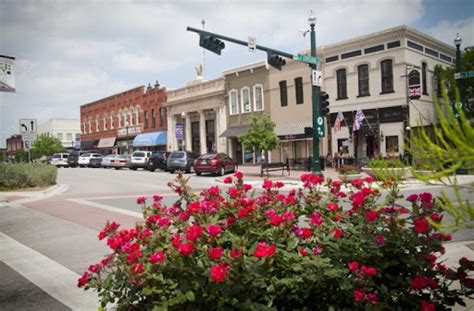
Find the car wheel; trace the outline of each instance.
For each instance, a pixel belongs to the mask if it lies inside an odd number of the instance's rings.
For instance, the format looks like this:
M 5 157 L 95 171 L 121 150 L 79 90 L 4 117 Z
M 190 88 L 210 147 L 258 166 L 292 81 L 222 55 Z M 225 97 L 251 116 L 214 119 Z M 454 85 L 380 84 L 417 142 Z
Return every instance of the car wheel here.
M 202 173 L 200 172 L 196 172 L 197 177 L 198 176 L 201 176 Z
M 130 169 L 136 171 L 138 169 L 135 167 L 130 167 Z
M 225 168 L 223 165 L 220 169 L 220 176 L 224 176 L 225 174 Z
M 156 170 L 153 168 L 149 168 L 149 169 L 150 172 L 154 172 Z
M 194 167 L 192 164 L 189 168 L 188 173 L 195 173 Z

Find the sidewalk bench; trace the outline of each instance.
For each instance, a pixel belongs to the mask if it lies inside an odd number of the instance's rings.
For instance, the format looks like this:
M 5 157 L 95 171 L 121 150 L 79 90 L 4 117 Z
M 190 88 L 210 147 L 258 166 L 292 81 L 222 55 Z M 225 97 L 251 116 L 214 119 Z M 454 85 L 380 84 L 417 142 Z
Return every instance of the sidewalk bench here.
M 288 174 L 289 177 L 290 173 L 290 170 L 289 165 L 290 164 L 281 162 L 277 162 L 275 163 L 265 163 L 261 165 L 261 176 L 262 178 L 265 171 L 266 171 L 268 178 L 270 170 L 271 171 L 275 171 L 280 170 L 282 171 L 282 176 L 284 175 L 284 171 L 287 170 Z

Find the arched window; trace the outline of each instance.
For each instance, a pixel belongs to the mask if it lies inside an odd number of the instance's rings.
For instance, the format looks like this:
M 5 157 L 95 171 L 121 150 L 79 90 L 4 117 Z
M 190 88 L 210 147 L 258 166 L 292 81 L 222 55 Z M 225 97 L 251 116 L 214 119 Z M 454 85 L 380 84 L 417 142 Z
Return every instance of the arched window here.
M 103 130 L 107 130 L 107 125 L 108 117 L 106 113 L 104 113 L 103 118 Z
M 241 90 L 241 108 L 242 113 L 245 113 L 250 112 L 250 89 L 247 87 L 243 87 Z
M 85 120 L 83 123 L 83 134 L 87 134 L 87 124 Z
M 152 123 L 151 127 L 154 128 L 156 127 L 156 114 L 154 109 L 153 108 L 151 114 L 152 114 L 151 118 L 152 116 Z
M 263 91 L 263 86 L 260 84 L 253 86 L 253 93 L 254 107 L 254 111 L 262 111 L 264 110 Z
M 160 127 L 162 127 L 164 122 L 164 111 L 162 110 L 165 110 L 161 107 L 160 106 L 159 111 L 160 123 Z
M 122 126 L 122 111 L 119 111 L 118 116 L 118 127 L 121 128 Z
M 136 125 L 140 125 L 141 122 L 140 117 L 140 107 L 138 106 L 136 107 L 135 108 L 135 123 Z
M 89 129 L 88 132 L 91 133 L 92 133 L 92 117 L 89 117 L 88 124 Z
M 366 64 L 358 66 L 358 80 L 359 96 L 366 96 L 370 95 L 369 92 L 369 71 L 368 66 L 369 65 Z
M 131 126 L 134 125 L 134 115 L 135 111 L 133 107 L 132 106 L 129 110 L 129 122 Z
M 337 99 L 347 99 L 347 86 L 346 73 L 346 69 L 340 69 L 336 71 L 337 85 Z
M 146 111 L 144 111 L 144 128 L 147 129 L 148 127 L 148 112 Z
M 393 70 L 392 61 L 393 60 L 389 59 L 381 62 L 381 80 L 382 88 L 381 93 L 391 93 L 394 91 L 393 82 Z
M 128 116 L 128 109 L 124 109 L 123 114 L 123 118 L 124 122 L 123 123 L 123 127 L 127 126 L 129 125 Z
M 422 91 L 423 95 L 428 95 L 427 88 L 427 63 L 423 62 L 422 65 Z
M 96 127 L 96 132 L 99 132 L 99 125 L 100 119 L 99 115 L 96 115 L 95 123 Z
M 234 115 L 238 113 L 238 95 L 237 90 L 231 90 L 229 93 L 229 107 L 230 115 Z

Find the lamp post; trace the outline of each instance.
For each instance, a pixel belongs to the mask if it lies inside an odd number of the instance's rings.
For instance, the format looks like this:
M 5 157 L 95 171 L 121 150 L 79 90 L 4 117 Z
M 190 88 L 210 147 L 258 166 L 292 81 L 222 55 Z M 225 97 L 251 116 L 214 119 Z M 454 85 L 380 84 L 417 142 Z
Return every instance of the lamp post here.
M 459 33 L 457 33 L 455 40 L 454 38 L 454 43 L 456 47 L 456 71 L 457 73 L 461 72 L 461 52 L 460 48 L 462 41 L 461 36 L 460 38 Z M 462 109 L 461 80 L 461 78 L 459 77 L 455 80 L 457 80 L 457 86 L 459 93 L 459 99 L 461 107 L 461 109 Z M 454 111 L 455 113 L 457 112 L 455 111 Z
M 312 168 L 312 172 L 318 175 L 322 175 L 321 170 L 319 155 L 319 138 L 318 134 L 316 130 L 317 126 L 317 122 L 319 115 L 319 106 L 320 86 L 315 86 L 313 82 L 312 87 L 312 99 L 313 121 L 313 151 Z M 310 26 L 311 48 L 311 56 L 316 57 L 316 45 L 315 26 L 316 18 L 313 14 L 312 10 L 310 16 L 308 20 Z M 312 70 L 317 70 L 317 65 L 312 63 L 310 66 Z

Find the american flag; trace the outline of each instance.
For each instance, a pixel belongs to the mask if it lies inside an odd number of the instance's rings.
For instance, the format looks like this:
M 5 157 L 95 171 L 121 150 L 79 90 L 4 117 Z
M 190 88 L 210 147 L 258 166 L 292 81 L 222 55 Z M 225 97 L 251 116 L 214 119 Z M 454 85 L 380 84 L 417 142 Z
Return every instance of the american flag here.
M 363 119 L 364 121 L 365 116 L 360 108 L 359 107 L 356 113 L 353 128 L 353 132 L 358 131 L 360 129 Z
M 341 130 L 341 124 L 344 119 L 344 117 L 341 111 L 339 111 L 335 121 L 334 128 L 334 132 L 337 132 Z
M 414 97 L 421 96 L 421 87 L 417 86 L 419 87 L 410 87 L 409 90 L 409 96 L 410 98 Z

